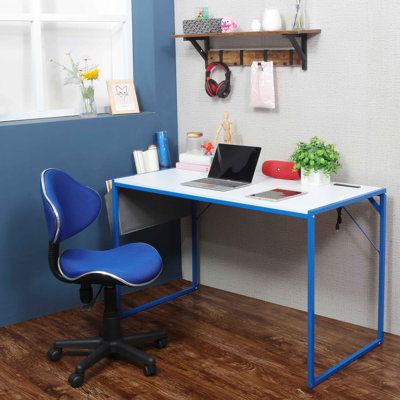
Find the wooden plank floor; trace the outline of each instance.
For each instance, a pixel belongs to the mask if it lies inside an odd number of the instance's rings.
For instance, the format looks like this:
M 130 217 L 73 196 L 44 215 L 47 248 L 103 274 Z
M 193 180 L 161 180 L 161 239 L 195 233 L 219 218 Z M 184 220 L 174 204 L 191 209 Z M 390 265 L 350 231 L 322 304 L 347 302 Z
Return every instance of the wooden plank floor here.
M 197 292 L 122 321 L 125 333 L 165 327 L 169 334 L 169 346 L 160 350 L 149 347 L 148 352 L 157 358 L 158 376 L 146 378 L 140 369 L 123 361 L 105 360 L 85 373 L 87 380 L 83 388 L 73 389 L 67 384 L 67 377 L 82 356 L 70 355 L 55 363 L 49 362 L 44 354 L 55 339 L 94 336 L 98 331 L 103 304 L 98 303 L 90 314 L 74 310 L 40 318 L 0 329 L 0 399 L 98 399 L 182 400 L 191 399 L 231 400 L 252 399 L 364 399 L 385 400 L 400 399 L 400 336 L 386 335 L 384 344 L 312 391 L 306 390 L 306 313 L 207 287 L 202 287 Z M 374 338 L 374 331 L 325 318 L 318 318 L 317 332 L 318 342 L 316 359 L 319 372 Z M 181 281 L 126 296 L 123 302 L 132 306 L 180 288 L 187 283 Z

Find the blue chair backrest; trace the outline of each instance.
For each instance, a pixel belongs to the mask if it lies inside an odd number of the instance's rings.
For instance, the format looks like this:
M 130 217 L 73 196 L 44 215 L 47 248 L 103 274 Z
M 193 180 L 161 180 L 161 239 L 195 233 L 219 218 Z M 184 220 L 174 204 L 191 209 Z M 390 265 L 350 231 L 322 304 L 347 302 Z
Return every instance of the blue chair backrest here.
M 48 230 L 49 241 L 53 243 L 58 243 L 82 231 L 96 219 L 101 209 L 101 198 L 97 192 L 79 183 L 66 173 L 60 170 L 54 169 L 47 169 L 41 173 L 41 190 L 44 207 Z

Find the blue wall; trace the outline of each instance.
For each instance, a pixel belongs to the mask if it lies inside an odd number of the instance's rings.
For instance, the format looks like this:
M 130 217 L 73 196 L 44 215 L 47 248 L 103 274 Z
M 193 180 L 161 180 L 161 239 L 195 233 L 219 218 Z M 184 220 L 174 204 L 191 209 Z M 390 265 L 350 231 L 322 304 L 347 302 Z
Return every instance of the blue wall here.
M 61 283 L 51 275 L 47 262 L 47 236 L 39 190 L 39 175 L 42 170 L 49 167 L 55 167 L 66 170 L 77 179 L 105 194 L 105 179 L 129 175 L 135 172 L 132 157 L 132 150 L 145 147 L 152 142 L 152 133 L 161 129 L 168 130 L 172 153 L 177 154 L 177 118 L 176 101 L 175 42 L 168 37 L 174 30 L 173 0 L 133 0 L 134 53 L 135 83 L 143 113 L 138 115 L 116 116 L 99 116 L 93 119 L 70 118 L 0 124 L 1 155 L 0 160 L 0 227 L 0 326 L 79 305 L 78 286 Z M 173 223 L 137 234 L 135 238 L 149 241 L 159 249 L 166 265 L 161 281 L 179 278 L 181 274 L 179 223 Z M 104 208 L 101 215 L 89 229 L 66 242 L 66 246 L 101 248 L 112 245 Z

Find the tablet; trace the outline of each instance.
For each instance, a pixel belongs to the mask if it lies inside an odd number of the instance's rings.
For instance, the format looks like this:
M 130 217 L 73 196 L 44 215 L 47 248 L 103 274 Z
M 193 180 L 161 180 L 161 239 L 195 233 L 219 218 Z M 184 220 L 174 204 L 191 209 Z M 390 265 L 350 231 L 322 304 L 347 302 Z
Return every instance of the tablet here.
M 271 201 L 279 201 L 290 198 L 306 194 L 306 192 L 295 191 L 291 190 L 277 188 L 272 190 L 271 190 L 247 196 L 247 197 L 257 199 Z

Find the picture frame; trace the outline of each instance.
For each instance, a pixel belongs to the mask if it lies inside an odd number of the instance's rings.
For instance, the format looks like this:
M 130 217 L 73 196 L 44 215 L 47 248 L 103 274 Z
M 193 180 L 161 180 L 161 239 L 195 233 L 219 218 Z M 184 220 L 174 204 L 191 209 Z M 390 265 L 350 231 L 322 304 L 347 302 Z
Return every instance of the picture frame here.
M 140 113 L 137 97 L 134 85 L 133 80 L 108 80 L 107 83 L 107 88 L 110 102 L 111 114 L 123 114 Z

